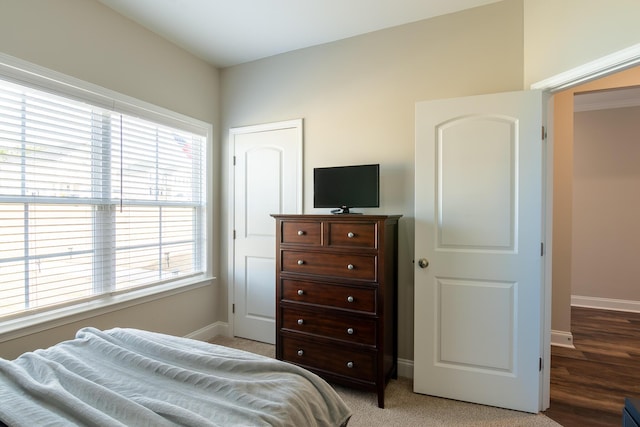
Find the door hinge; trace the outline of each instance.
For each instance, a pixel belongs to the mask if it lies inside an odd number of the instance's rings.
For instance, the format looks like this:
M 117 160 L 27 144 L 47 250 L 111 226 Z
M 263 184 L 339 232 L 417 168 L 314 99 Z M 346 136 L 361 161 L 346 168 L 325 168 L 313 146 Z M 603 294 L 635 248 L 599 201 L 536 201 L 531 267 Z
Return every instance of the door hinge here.
M 540 249 L 541 256 L 544 256 L 544 244 L 545 243 L 541 242 Z
M 233 240 L 237 239 L 236 238 L 236 231 L 234 228 L 233 233 Z
M 541 134 L 543 142 L 545 139 L 546 141 L 547 135 L 547 134 L 545 126 L 542 126 L 542 134 Z
M 542 372 L 543 365 L 543 361 L 542 358 L 539 358 L 539 371 Z
M 233 166 L 236 166 L 236 156 L 234 155 L 232 160 L 233 162 Z
M 235 304 L 232 304 L 232 314 L 235 314 Z

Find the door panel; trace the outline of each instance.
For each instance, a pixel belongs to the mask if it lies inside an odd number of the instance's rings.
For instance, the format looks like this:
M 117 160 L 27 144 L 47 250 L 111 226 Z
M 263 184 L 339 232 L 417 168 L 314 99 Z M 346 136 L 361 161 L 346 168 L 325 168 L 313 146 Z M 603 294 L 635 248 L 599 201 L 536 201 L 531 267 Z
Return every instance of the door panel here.
M 233 256 L 231 262 L 232 293 L 233 321 L 233 332 L 235 336 L 275 344 L 275 222 L 270 215 L 276 213 L 301 213 L 302 157 L 302 120 L 295 120 L 255 126 L 230 129 L 230 141 L 235 161 L 232 193 L 233 201 L 233 226 L 235 237 L 232 243 Z
M 435 305 L 440 311 L 440 324 L 436 326 L 441 335 L 437 363 L 442 366 L 448 365 L 452 368 L 464 367 L 481 371 L 511 372 L 513 368 L 514 354 L 514 309 L 515 284 L 442 278 L 437 280 L 439 302 Z M 468 311 L 462 317 L 458 311 L 458 307 L 467 307 Z
M 452 121 L 437 127 L 438 179 L 438 238 L 439 248 L 460 249 L 474 248 L 489 250 L 513 250 L 515 222 L 514 214 L 515 186 L 515 141 L 513 137 L 517 123 L 512 119 L 493 116 L 473 116 Z
M 542 284 L 540 247 L 542 240 L 542 189 L 541 94 L 537 92 L 516 92 L 465 98 L 423 102 L 416 104 L 416 130 L 415 257 L 429 260 L 428 268 L 416 268 L 415 281 L 414 392 L 531 412 L 539 411 L 540 381 L 539 360 L 541 356 Z

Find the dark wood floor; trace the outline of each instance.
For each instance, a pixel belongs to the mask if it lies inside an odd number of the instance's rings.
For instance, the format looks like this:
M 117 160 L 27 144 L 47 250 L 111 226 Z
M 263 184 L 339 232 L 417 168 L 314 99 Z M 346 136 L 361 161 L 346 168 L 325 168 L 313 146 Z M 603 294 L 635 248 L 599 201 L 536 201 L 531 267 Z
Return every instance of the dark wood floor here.
M 575 349 L 552 346 L 551 353 L 551 367 L 550 408 L 543 413 L 565 427 L 584 426 L 622 426 L 622 412 L 625 397 L 640 397 L 640 313 L 633 313 L 572 307 L 572 331 Z

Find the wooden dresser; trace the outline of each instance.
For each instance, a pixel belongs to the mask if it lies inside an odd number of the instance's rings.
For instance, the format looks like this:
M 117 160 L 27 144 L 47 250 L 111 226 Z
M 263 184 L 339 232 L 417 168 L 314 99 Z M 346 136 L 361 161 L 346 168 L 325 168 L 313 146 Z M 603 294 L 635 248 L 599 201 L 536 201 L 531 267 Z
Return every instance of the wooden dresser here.
M 397 247 L 399 215 L 272 215 L 276 220 L 276 357 L 309 369 L 329 381 L 377 392 L 379 408 L 384 408 L 384 389 L 389 379 L 397 377 Z

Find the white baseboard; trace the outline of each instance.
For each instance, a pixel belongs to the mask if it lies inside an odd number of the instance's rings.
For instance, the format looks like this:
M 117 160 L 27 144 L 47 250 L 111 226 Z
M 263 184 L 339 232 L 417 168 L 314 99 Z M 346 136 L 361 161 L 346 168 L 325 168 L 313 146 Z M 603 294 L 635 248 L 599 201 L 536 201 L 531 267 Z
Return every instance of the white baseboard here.
M 552 330 L 551 333 L 551 345 L 556 346 L 571 348 L 575 348 L 573 342 L 573 337 L 571 332 L 566 331 L 562 331 Z
M 581 307 L 602 309 L 609 310 L 633 312 L 640 313 L 640 301 L 626 300 L 592 297 L 573 295 L 571 297 L 571 305 Z
M 413 379 L 414 362 L 413 360 L 403 359 L 399 358 L 398 361 L 398 376 Z
M 208 325 L 185 336 L 188 338 L 203 341 L 207 341 L 214 337 L 219 335 L 228 336 L 229 325 L 225 322 L 216 322 L 216 323 Z

